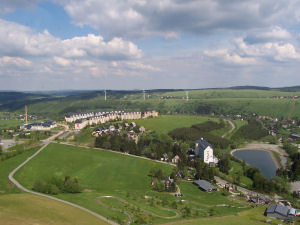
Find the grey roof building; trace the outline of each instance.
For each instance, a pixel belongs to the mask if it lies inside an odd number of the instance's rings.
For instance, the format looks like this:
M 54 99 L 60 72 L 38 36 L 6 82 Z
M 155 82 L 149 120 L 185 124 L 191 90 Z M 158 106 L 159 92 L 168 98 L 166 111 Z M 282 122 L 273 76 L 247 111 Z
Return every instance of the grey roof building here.
M 278 204 L 276 205 L 272 204 L 266 209 L 265 214 L 268 217 L 270 217 L 282 220 L 293 220 L 296 215 L 296 211 L 294 208 L 290 208 L 287 206 L 282 205 Z
M 216 191 L 218 189 L 215 186 L 211 185 L 208 181 L 204 180 L 195 180 L 193 183 L 198 186 L 198 188 L 206 192 Z

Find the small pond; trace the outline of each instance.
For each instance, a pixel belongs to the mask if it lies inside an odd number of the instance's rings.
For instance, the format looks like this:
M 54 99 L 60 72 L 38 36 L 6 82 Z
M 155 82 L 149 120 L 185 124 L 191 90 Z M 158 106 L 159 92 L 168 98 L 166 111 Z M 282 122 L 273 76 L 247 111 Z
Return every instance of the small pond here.
M 237 150 L 232 154 L 236 157 L 241 160 L 244 160 L 246 163 L 259 169 L 262 174 L 263 174 L 269 179 L 276 176 L 276 172 L 277 168 L 275 163 L 270 153 L 266 151 L 256 150 Z

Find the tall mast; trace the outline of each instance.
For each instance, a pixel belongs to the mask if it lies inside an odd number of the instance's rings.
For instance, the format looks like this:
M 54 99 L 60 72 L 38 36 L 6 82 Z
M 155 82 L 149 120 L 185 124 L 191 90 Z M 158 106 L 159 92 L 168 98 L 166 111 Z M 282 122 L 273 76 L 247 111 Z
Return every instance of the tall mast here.
M 27 125 L 28 121 L 28 109 L 26 104 L 25 106 L 25 122 Z

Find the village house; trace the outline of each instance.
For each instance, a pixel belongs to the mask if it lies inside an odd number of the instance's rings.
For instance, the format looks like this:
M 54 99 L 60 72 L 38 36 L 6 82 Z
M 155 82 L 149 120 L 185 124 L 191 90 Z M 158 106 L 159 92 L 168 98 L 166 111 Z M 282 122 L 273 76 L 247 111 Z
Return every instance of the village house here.
M 208 181 L 204 180 L 196 180 L 192 182 L 194 183 L 193 184 L 197 185 L 199 189 L 204 190 L 202 191 L 208 192 L 217 191 L 217 188 L 209 183 Z
M 271 200 L 262 195 L 258 195 L 254 196 L 251 196 L 249 199 L 250 202 L 257 204 L 265 205 L 270 203 L 271 201 Z
M 139 129 L 140 132 L 143 133 L 146 131 L 145 127 L 143 126 L 142 125 Z
M 166 153 L 164 153 L 161 158 L 161 161 L 168 161 L 168 154 Z
M 180 158 L 177 154 L 172 160 L 173 165 L 174 164 L 178 164 Z
M 267 208 L 265 212 L 265 216 L 272 218 L 283 220 L 288 220 L 292 221 L 296 215 L 296 211 L 294 208 L 290 208 L 290 207 L 279 204 L 275 205 L 274 203 Z
M 164 182 L 165 186 L 165 189 L 168 191 L 172 190 L 171 189 L 172 184 L 174 184 L 174 179 L 169 178 L 171 177 L 166 177 Z

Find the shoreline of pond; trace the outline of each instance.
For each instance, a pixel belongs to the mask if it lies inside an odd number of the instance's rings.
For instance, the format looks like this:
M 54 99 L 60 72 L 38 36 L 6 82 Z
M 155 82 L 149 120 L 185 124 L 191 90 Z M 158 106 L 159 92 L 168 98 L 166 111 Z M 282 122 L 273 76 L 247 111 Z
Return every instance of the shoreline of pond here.
M 274 163 L 276 168 L 277 169 L 281 168 L 281 165 L 277 160 L 275 156 L 273 151 L 265 149 L 258 149 L 242 148 L 238 148 L 240 149 L 235 149 L 230 152 L 230 154 L 236 158 L 241 161 L 242 161 L 242 160 L 238 158 L 235 156 L 234 156 L 234 152 L 246 150 L 253 151 L 263 151 L 268 152 Z

